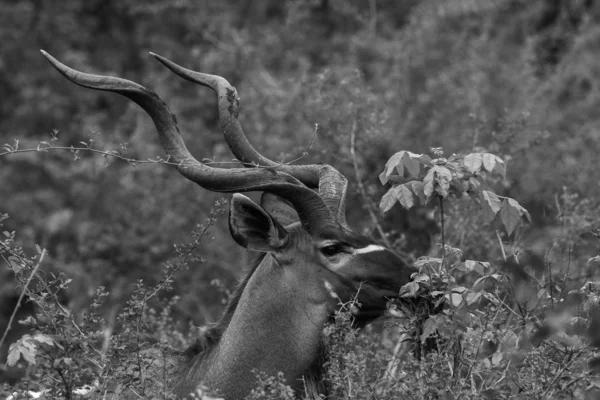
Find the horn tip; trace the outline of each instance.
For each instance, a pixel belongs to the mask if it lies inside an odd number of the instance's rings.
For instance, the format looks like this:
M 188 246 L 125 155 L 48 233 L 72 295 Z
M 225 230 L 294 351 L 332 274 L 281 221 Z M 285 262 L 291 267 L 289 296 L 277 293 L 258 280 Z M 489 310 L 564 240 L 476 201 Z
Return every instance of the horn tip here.
M 149 52 L 150 55 L 159 61 L 165 63 L 162 61 L 166 60 L 165 58 L 153 52 Z
M 45 58 L 56 68 L 60 70 L 61 70 L 61 67 L 65 68 L 67 67 L 61 64 L 58 60 L 42 49 L 40 49 L 40 51 Z
M 43 56 L 49 60 L 53 59 L 55 57 L 53 57 L 48 53 L 44 50 L 42 49 L 40 49 L 40 53 L 41 52 Z

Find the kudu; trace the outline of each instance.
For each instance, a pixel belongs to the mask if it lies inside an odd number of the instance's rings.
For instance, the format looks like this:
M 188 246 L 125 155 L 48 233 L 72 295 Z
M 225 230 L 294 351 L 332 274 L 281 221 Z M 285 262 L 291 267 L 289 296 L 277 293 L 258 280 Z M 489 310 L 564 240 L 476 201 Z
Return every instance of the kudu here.
M 288 165 L 274 162 L 258 153 L 247 140 L 237 119 L 239 102 L 236 90 L 224 78 L 188 70 L 160 56 L 151 53 L 156 59 L 182 78 L 210 88 L 217 93 L 220 125 L 229 148 L 245 168 L 222 169 L 205 165 L 190 154 L 179 132 L 175 117 L 157 94 L 136 83 L 119 78 L 87 74 L 71 69 L 42 51 L 55 68 L 69 80 L 84 87 L 118 93 L 137 103 L 152 119 L 169 160 L 184 177 L 211 191 L 234 193 L 230 204 L 229 225 L 232 237 L 241 246 L 264 253 L 242 282 L 220 320 L 189 349 L 168 359 L 167 387 L 178 396 L 185 396 L 201 385 L 216 390 L 217 395 L 229 399 L 243 399 L 256 384 L 256 371 L 272 375 L 282 371 L 287 382 L 295 391 L 312 397 L 325 388 L 320 382 L 320 373 L 326 354 L 322 341 L 322 330 L 341 302 L 347 302 L 356 297 L 360 306 L 355 318 L 356 325 L 361 327 L 385 313 L 387 298 L 397 297 L 400 287 L 409 281 L 414 269 L 395 253 L 364 236 L 354 233 L 345 222 L 346 178 L 331 166 L 322 164 L 304 165 Z M 261 207 L 238 192 L 264 191 Z M 288 219 L 279 204 L 289 204 L 297 214 L 298 222 Z

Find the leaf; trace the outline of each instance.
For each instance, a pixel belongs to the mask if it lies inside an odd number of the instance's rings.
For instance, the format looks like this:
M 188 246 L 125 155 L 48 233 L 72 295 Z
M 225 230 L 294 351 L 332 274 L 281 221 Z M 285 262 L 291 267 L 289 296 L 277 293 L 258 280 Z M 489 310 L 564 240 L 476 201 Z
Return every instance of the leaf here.
M 393 172 L 396 167 L 400 164 L 401 166 L 401 161 L 404 151 L 400 151 L 391 156 L 389 160 L 386 163 L 384 171 L 379 175 L 380 180 L 383 185 L 387 183 L 389 177 Z M 402 177 L 403 172 L 399 170 L 399 173 Z
M 598 255 L 596 256 L 591 258 L 587 260 L 587 264 L 596 264 L 600 263 L 600 255 Z
M 380 181 L 382 184 L 386 184 L 393 173 L 395 169 L 400 177 L 404 177 L 405 172 L 411 177 L 419 178 L 420 164 L 431 165 L 431 158 L 422 154 L 417 154 L 406 151 L 401 151 L 394 154 L 386 163 L 384 171 L 379 176 Z
M 477 192 L 478 193 L 481 184 L 479 180 L 473 177 L 470 177 L 469 180 L 469 191 Z
M 508 201 L 510 205 L 519 211 L 520 216 L 525 216 L 530 223 L 532 222 L 531 217 L 528 211 L 523 207 L 515 200 L 511 198 L 507 198 L 506 200 Z
M 446 294 L 445 297 L 453 306 L 458 307 L 462 303 L 463 299 L 462 295 L 457 293 L 449 293 L 451 294 Z
M 464 263 L 467 270 L 470 271 L 474 270 L 477 264 L 477 261 L 471 260 L 466 260 L 465 263 Z
M 424 192 L 424 183 L 420 181 L 416 180 L 405 183 L 404 185 L 410 189 L 418 198 L 423 206 L 424 205 L 425 205 L 427 201 L 427 197 Z
M 479 301 L 481 297 L 481 293 L 479 292 L 468 292 L 465 299 L 468 305 L 471 305 Z
M 423 180 L 424 184 L 424 193 L 426 197 L 426 198 L 430 198 L 434 191 L 434 179 L 435 175 L 434 170 L 432 167 L 428 172 Z
M 409 177 L 411 176 L 415 178 L 419 178 L 420 168 L 420 163 L 430 165 L 431 161 L 430 157 L 422 154 L 417 154 L 407 151 L 403 151 L 400 157 L 400 162 L 403 168 L 396 167 L 399 173 L 402 177 L 404 175 L 404 171 L 408 172 Z
M 438 194 L 445 198 L 449 195 L 450 183 L 452 179 L 452 175 L 451 171 L 447 168 L 443 166 L 435 165 L 432 169 L 435 175 L 435 181 L 439 185 L 435 189 Z
M 435 334 L 443 322 L 443 318 L 438 318 L 442 315 L 432 315 L 423 323 L 423 332 L 420 337 L 421 343 L 425 343 L 426 339 Z
M 521 221 L 521 211 L 517 208 L 513 206 L 509 200 L 513 199 L 505 199 L 502 203 L 502 207 L 500 211 L 500 217 L 503 224 L 506 230 L 508 235 L 510 236 Z
M 9 350 L 6 363 L 9 367 L 15 366 L 18 361 L 20 358 L 20 352 L 18 348 L 18 343 L 13 343 L 9 346 Z
M 474 270 L 481 275 L 483 275 L 485 271 L 485 269 L 489 269 L 490 267 L 490 263 L 488 262 L 484 262 L 478 261 L 476 266 L 475 266 Z
M 33 340 L 38 341 L 36 342 L 44 343 L 49 345 L 54 346 L 54 341 L 50 336 L 42 334 L 36 334 L 35 336 L 34 334 Z
M 419 282 L 428 283 L 430 282 L 430 278 L 429 275 L 421 273 L 417 273 L 416 275 L 412 277 L 412 281 L 419 283 Z
M 432 164 L 432 160 L 431 157 L 425 154 L 418 154 L 410 153 L 412 157 L 412 158 L 416 159 L 423 164 L 429 166 Z
M 402 318 L 402 319 L 407 317 L 406 313 L 397 306 L 399 305 L 388 303 L 387 310 L 387 314 L 392 317 L 397 318 Z
M 486 275 L 479 278 L 473 283 L 472 287 L 474 290 L 478 290 L 482 288 L 479 285 L 489 280 L 494 280 L 493 278 L 488 275 Z
M 492 154 L 488 153 L 484 153 L 482 156 L 482 160 L 483 166 L 487 171 L 492 172 L 494 169 L 496 162 L 496 156 Z
M 492 355 L 491 361 L 493 365 L 498 365 L 501 361 L 503 357 L 503 353 L 501 352 L 497 352 Z
M 23 346 L 19 348 L 22 357 L 31 365 L 35 365 L 36 363 L 35 357 L 38 350 L 34 347 L 27 346 Z
M 472 173 L 476 173 L 476 172 L 480 171 L 483 162 L 481 153 L 471 153 L 464 157 L 463 162 L 463 163 L 468 170 Z
M 382 213 L 386 213 L 388 211 L 394 206 L 396 202 L 396 198 L 394 194 L 394 187 L 392 187 L 383 195 L 381 201 L 379 205 L 379 207 Z
M 409 188 L 404 185 L 399 185 L 393 188 L 394 194 L 398 202 L 407 210 L 413 207 L 414 203 L 413 195 Z
M 18 273 L 23 270 L 24 266 L 24 264 L 18 257 L 14 256 L 10 256 L 7 258 L 8 264 L 9 262 L 9 267 L 14 273 Z
M 497 213 L 501 210 L 502 204 L 501 200 L 495 193 L 487 191 L 481 191 L 481 203 L 485 218 L 489 221 L 492 221 L 495 217 Z
M 506 165 L 504 161 L 500 158 L 496 156 L 495 155 L 495 160 L 496 162 L 492 171 L 490 172 L 494 172 L 502 176 L 505 180 L 506 176 Z
M 382 185 L 385 185 L 388 181 L 388 177 L 385 170 L 379 174 L 379 179 Z
M 398 202 L 406 209 L 411 209 L 414 205 L 414 200 L 413 195 L 410 189 L 405 185 L 396 185 L 391 188 L 386 192 L 382 198 L 379 206 L 381 211 L 384 213 L 388 211 Z
M 416 260 L 413 264 L 415 267 L 420 268 L 424 266 L 428 266 L 432 268 L 437 269 L 443 260 L 440 258 L 423 256 Z
M 399 292 L 399 296 L 405 298 L 416 297 L 420 287 L 418 283 L 419 282 L 410 282 L 401 287 L 401 288 Z
M 32 337 L 26 334 L 20 339 L 16 342 L 11 344 L 9 348 L 9 353 L 7 359 L 7 364 L 10 366 L 14 366 L 19 360 L 22 356 L 29 364 L 36 364 L 35 358 L 37 351 L 35 344 L 31 341 Z
M 467 267 L 466 267 L 464 262 L 460 262 L 460 261 L 452 265 L 453 268 L 455 268 L 460 271 L 464 272 L 468 272 L 468 271 Z
M 466 260 L 465 263 L 466 269 L 469 271 L 474 271 L 482 275 L 483 275 L 485 268 L 489 268 L 490 267 L 490 263 L 488 262 L 484 262 L 472 260 Z

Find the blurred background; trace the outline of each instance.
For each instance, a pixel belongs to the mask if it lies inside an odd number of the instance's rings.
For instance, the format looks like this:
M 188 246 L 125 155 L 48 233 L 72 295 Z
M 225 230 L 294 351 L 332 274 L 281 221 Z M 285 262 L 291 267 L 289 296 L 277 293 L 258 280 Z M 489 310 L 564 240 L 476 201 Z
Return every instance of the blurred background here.
M 538 257 L 545 257 L 568 206 L 577 212 L 570 223 L 569 255 L 586 257 L 590 231 L 598 219 L 600 124 L 600 4 L 593 0 L 224 0 L 217 1 L 167 0 L 63 0 L 59 2 L 0 0 L 0 142 L 32 149 L 58 129 L 57 145 L 68 146 L 92 139 L 95 149 L 118 150 L 127 142 L 126 156 L 143 160 L 164 155 L 149 118 L 140 108 L 117 95 L 82 89 L 65 80 L 38 52 L 42 48 L 66 64 L 81 71 L 124 77 L 156 91 L 176 114 L 186 143 L 197 159 L 232 160 L 220 133 L 214 93 L 181 80 L 147 55 L 150 50 L 188 68 L 225 77 L 237 88 L 241 98 L 240 120 L 252 145 L 272 160 L 290 161 L 305 152 L 318 125 L 316 140 L 300 163 L 329 162 L 350 179 L 349 223 L 366 234 L 376 230 L 364 207 L 376 207 L 384 190 L 377 177 L 389 157 L 400 149 L 423 153 L 440 146 L 448 154 L 484 149 L 507 160 L 508 179 L 494 187 L 497 193 L 518 199 L 533 215 L 534 225 L 520 237 L 537 249 Z M 152 285 L 160 278 L 160 265 L 174 258 L 173 245 L 192 241 L 190 232 L 207 218 L 216 200 L 225 196 L 208 192 L 181 177 L 172 167 L 158 164 L 136 165 L 82 151 L 77 161 L 69 151 L 15 153 L 0 158 L 0 213 L 8 213 L 3 229 L 17 232 L 17 243 L 32 251 L 36 243 L 50 251 L 44 269 L 63 272 L 73 279 L 63 298 L 74 310 L 84 309 L 100 284 L 110 292 L 109 312 L 118 310 L 139 278 Z M 225 217 L 221 217 L 200 252 L 206 262 L 195 262 L 177 275 L 173 293 L 182 296 L 175 310 L 183 327 L 217 320 L 224 297 L 215 280 L 231 290 L 251 257 L 230 238 Z M 438 219 L 427 208 L 405 212 L 397 207 L 379 221 L 396 248 L 416 257 L 437 251 Z M 484 223 L 466 209 L 450 217 L 448 237 L 452 245 L 461 247 L 471 258 L 494 261 L 500 256 L 495 235 L 485 238 L 481 233 Z M 5 264 L 0 267 L 1 333 L 18 291 Z M 363 182 L 369 202 L 358 191 L 357 174 Z M 356 158 L 351 157 L 350 136 L 356 135 Z

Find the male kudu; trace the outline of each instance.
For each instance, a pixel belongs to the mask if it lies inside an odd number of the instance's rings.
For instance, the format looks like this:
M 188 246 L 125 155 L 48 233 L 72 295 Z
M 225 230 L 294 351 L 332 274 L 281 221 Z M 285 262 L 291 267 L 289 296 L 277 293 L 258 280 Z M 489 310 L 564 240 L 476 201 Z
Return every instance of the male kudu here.
M 326 355 L 322 342 L 322 331 L 340 302 L 347 302 L 357 295 L 361 307 L 355 316 L 357 325 L 362 326 L 385 313 L 387 298 L 397 297 L 400 287 L 409 281 L 415 269 L 391 251 L 368 238 L 354 233 L 345 222 L 346 178 L 330 165 L 287 165 L 274 162 L 259 154 L 248 142 L 237 119 L 239 100 L 236 90 L 222 77 L 187 70 L 158 55 L 151 55 L 182 78 L 210 88 L 217 93 L 220 123 L 226 142 L 234 155 L 246 168 L 222 169 L 205 165 L 190 154 L 179 132 L 175 118 L 166 105 L 155 93 L 133 82 L 118 78 L 87 74 L 71 69 L 43 51 L 52 65 L 70 81 L 87 88 L 116 92 L 135 102 L 145 110 L 152 119 L 169 160 L 184 177 L 211 191 L 234 193 L 230 207 L 229 224 L 232 237 L 241 246 L 264 253 L 243 281 L 219 322 L 185 352 L 174 354 L 166 363 L 166 388 L 179 396 L 185 396 L 200 385 L 216 390 L 217 394 L 229 400 L 244 398 L 256 384 L 256 370 L 272 376 L 282 371 L 287 382 L 298 392 L 312 397 L 324 389 L 320 384 L 319 372 Z M 272 204 L 287 202 L 297 213 L 298 223 L 276 215 L 278 207 Z M 262 207 L 237 192 L 264 191 Z

